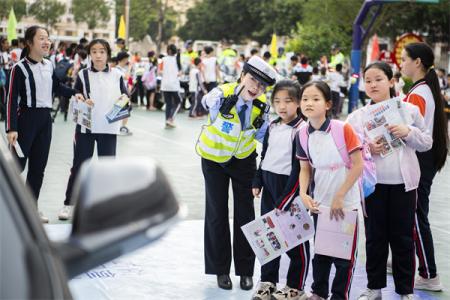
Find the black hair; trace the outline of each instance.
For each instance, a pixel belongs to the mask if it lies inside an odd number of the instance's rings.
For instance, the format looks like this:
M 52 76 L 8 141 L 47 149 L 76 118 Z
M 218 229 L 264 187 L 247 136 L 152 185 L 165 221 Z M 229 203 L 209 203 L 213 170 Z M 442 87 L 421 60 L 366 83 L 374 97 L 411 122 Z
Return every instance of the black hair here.
M 303 64 L 307 64 L 308 62 L 308 58 L 304 56 L 304 57 L 301 58 L 300 63 Z
M 263 53 L 263 58 L 270 59 L 271 57 L 271 55 L 269 51 L 267 51 Z
M 213 47 L 209 46 L 205 46 L 204 48 L 204 52 L 207 54 L 209 54 L 213 52 L 214 51 Z
M 337 72 L 341 72 L 343 67 L 343 65 L 339 63 L 337 64 L 336 65 L 335 69 Z
M 88 42 L 88 40 L 87 39 L 83 37 L 83 39 L 82 37 L 79 41 L 79 44 L 87 44 Z
M 152 51 L 148 51 L 147 56 L 149 58 L 153 58 L 155 55 L 155 51 L 151 50 Z
M 259 52 L 258 49 L 253 48 L 253 50 L 252 48 L 250 52 L 251 56 L 255 55 Z
M 365 74 L 368 70 L 373 68 L 381 70 L 387 77 L 389 81 L 390 80 L 393 78 L 393 73 L 392 69 L 386 62 L 376 61 L 367 66 L 364 70 L 363 72 L 363 76 L 365 79 Z M 390 93 L 390 97 L 395 97 L 396 95 L 395 89 L 394 87 L 390 87 L 389 91 Z
M 97 44 L 100 44 L 106 49 L 107 53 L 107 59 L 109 60 L 111 57 L 111 48 L 109 44 L 106 40 L 102 39 L 93 39 L 89 44 L 87 48 L 88 53 L 90 54 L 91 50 L 92 47 Z
M 292 55 L 290 59 L 292 61 L 298 61 L 298 56 L 296 55 Z
M 194 65 L 197 66 L 201 63 L 201 58 L 197 57 L 194 59 Z
M 19 43 L 18 39 L 12 39 L 11 42 L 11 47 L 18 47 Z
M 400 71 L 399 73 L 398 71 L 394 74 L 394 78 L 399 79 L 403 76 L 402 75 Z
M 69 58 L 73 58 L 72 57 L 74 50 L 74 49 L 70 47 L 68 48 L 67 48 L 65 52 L 65 56 Z
M 77 52 L 80 58 L 84 60 L 85 59 L 87 58 L 88 54 L 87 50 L 83 48 L 79 49 L 78 48 Z
M 271 102 L 273 103 L 275 95 L 280 91 L 285 90 L 288 94 L 294 101 L 295 102 L 300 105 L 301 95 L 301 87 L 298 81 L 297 80 L 293 80 L 285 79 L 286 80 L 281 80 L 276 83 L 273 89 L 273 91 L 271 97 Z M 301 116 L 304 120 L 304 117 L 299 107 L 297 110 L 297 114 Z
M 438 78 L 434 68 L 434 53 L 430 46 L 425 43 L 412 43 L 407 45 L 404 48 L 409 57 L 414 60 L 420 58 L 423 68 L 426 73 L 424 78 L 425 82 L 429 87 L 433 95 L 435 106 L 433 127 L 433 131 L 432 135 L 433 139 L 433 143 L 432 150 L 434 158 L 434 166 L 439 172 L 445 164 L 447 158 L 448 148 L 448 126 L 444 110 L 444 100 L 441 93 Z
M 318 66 L 314 66 L 312 72 L 312 74 L 317 75 L 319 74 L 319 70 Z
M 325 67 L 321 67 L 320 70 L 320 74 L 323 76 L 325 76 L 327 72 L 327 68 Z
M 30 27 L 25 31 L 24 38 L 25 47 L 23 49 L 21 53 L 21 59 L 29 55 L 30 51 L 29 45 L 33 44 L 33 42 L 34 38 L 37 33 L 37 31 L 41 29 L 47 32 L 48 36 L 49 34 L 49 33 L 47 29 L 41 26 L 35 25 L 34 25 Z
M 330 102 L 332 101 L 331 94 L 331 90 L 327 83 L 326 83 L 322 81 L 311 81 L 302 86 L 300 96 L 300 100 L 303 95 L 304 91 L 308 88 L 313 86 L 317 88 L 322 94 L 325 99 L 326 102 Z
M 173 44 L 171 44 L 167 46 L 167 54 L 170 55 L 176 55 L 177 53 L 177 47 Z

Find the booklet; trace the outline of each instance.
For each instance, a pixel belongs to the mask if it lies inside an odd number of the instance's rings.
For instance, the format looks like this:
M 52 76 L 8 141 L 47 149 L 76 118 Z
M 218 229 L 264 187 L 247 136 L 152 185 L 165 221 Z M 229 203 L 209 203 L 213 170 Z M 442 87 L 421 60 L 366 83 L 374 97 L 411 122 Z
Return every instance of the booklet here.
M 387 128 L 390 125 L 397 125 L 404 124 L 408 125 L 412 123 L 412 120 L 404 110 L 400 97 L 396 97 L 382 102 L 367 106 L 367 110 L 365 111 L 364 124 L 364 129 L 370 141 L 374 142 L 377 141 L 383 143 L 384 149 L 380 155 L 384 157 L 392 153 L 399 148 L 405 146 L 403 140 L 392 135 Z
M 278 257 L 289 250 L 314 237 L 314 227 L 313 222 L 308 212 L 301 201 L 300 197 L 296 197 L 291 204 L 289 211 L 281 211 L 276 209 L 266 214 L 243 226 L 241 228 L 251 247 L 259 261 L 262 265 Z
M 92 129 L 92 107 L 85 103 L 74 99 L 72 100 L 71 101 L 71 107 L 70 111 L 72 115 L 72 120 L 76 123 L 80 125 L 85 127 L 90 130 Z
M 11 152 L 13 147 L 14 149 L 16 154 L 19 158 L 23 158 L 25 157 L 23 152 L 18 142 L 16 141 L 12 146 L 10 143 L 9 148 Z
M 123 93 L 115 103 L 111 110 L 106 114 L 106 117 L 109 123 L 112 123 L 126 118 L 130 116 L 130 113 L 128 108 L 127 105 L 129 103 L 129 99 L 127 95 Z
M 314 248 L 314 252 L 318 254 L 350 260 L 352 251 L 354 246 L 354 237 L 356 226 L 358 211 L 346 210 L 345 213 L 344 219 L 339 219 L 338 221 L 334 218 L 330 220 L 330 208 L 321 205 L 319 209 L 321 213 L 318 216 L 315 240 Z

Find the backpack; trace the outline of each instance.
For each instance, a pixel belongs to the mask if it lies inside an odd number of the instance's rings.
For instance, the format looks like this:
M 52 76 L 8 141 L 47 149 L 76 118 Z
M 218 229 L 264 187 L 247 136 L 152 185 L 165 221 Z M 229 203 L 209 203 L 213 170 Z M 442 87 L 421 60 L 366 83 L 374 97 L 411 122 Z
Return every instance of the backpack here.
M 61 59 L 56 65 L 54 72 L 56 77 L 63 83 L 67 81 L 68 79 L 69 70 L 72 68 L 73 64 L 69 59 L 65 58 Z
M 364 139 L 362 139 L 363 173 L 359 180 L 362 196 L 365 198 L 374 192 L 377 181 L 376 174 L 375 164 L 372 158 L 368 144 L 364 142 Z M 351 167 L 351 162 L 345 142 L 344 131 L 344 122 L 336 120 L 331 120 L 330 131 L 339 153 L 347 169 Z M 308 160 L 311 162 L 308 149 L 308 140 L 309 136 L 307 132 L 308 125 L 303 125 L 299 131 L 299 137 L 300 143 L 307 156 Z
M 147 90 L 151 90 L 156 88 L 156 80 L 155 71 L 155 67 L 151 66 L 150 69 L 143 74 L 142 81 L 144 85 L 144 86 Z

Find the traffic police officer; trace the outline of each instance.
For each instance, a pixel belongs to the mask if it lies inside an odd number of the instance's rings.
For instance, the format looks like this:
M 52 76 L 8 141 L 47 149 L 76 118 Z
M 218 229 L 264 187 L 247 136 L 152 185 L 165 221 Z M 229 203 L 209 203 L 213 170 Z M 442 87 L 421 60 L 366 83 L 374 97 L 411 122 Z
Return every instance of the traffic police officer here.
M 202 158 L 202 169 L 205 179 L 206 201 L 204 240 L 206 274 L 217 274 L 218 286 L 224 289 L 232 289 L 232 284 L 229 276 L 231 261 L 231 246 L 228 209 L 228 200 L 229 182 L 231 178 L 234 201 L 233 240 L 233 251 L 235 271 L 236 275 L 240 277 L 240 285 L 243 290 L 250 290 L 253 286 L 252 275 L 253 275 L 255 256 L 240 227 L 255 219 L 255 215 L 251 188 L 256 169 L 256 140 L 262 141 L 268 126 L 268 116 L 269 106 L 264 95 L 265 89 L 275 83 L 276 71 L 259 57 L 253 56 L 244 66 L 243 71 L 238 82 L 225 84 L 214 89 L 202 99 L 203 104 L 209 111 L 209 119 L 208 124 L 204 125 L 196 146 L 196 151 Z

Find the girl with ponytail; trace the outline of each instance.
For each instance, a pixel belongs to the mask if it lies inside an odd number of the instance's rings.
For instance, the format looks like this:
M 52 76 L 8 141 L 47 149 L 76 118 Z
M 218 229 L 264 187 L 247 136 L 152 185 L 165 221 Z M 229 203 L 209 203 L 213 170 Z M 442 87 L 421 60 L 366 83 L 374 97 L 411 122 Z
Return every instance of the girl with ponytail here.
M 448 126 L 444 111 L 444 100 L 441 94 L 438 78 L 434 68 L 434 56 L 432 48 L 424 43 L 413 43 L 406 45 L 401 55 L 401 70 L 404 75 L 411 78 L 415 82 L 406 96 L 405 101 L 412 103 L 418 106 L 428 129 L 433 138 L 433 145 L 431 150 L 421 153 L 417 153 L 421 171 L 421 176 L 418 190 L 416 226 L 416 251 L 419 258 L 419 277 L 416 279 L 415 288 L 436 291 L 442 290 L 442 286 L 438 277 L 436 268 L 432 235 L 428 219 L 429 205 L 429 198 L 432 182 L 436 173 L 442 169 L 446 161 L 448 150 Z

